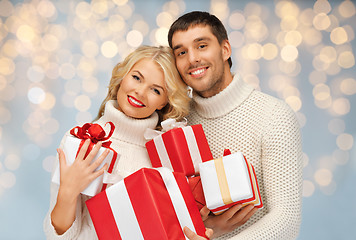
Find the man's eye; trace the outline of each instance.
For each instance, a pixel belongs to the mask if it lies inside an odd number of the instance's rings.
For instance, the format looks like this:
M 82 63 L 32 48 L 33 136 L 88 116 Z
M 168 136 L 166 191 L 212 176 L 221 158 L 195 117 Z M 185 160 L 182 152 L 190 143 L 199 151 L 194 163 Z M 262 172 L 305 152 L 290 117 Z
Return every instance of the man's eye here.
M 182 51 L 178 53 L 178 56 L 184 55 L 186 52 L 184 51 Z
M 208 45 L 199 45 L 198 49 L 199 47 L 201 49 L 206 47 Z

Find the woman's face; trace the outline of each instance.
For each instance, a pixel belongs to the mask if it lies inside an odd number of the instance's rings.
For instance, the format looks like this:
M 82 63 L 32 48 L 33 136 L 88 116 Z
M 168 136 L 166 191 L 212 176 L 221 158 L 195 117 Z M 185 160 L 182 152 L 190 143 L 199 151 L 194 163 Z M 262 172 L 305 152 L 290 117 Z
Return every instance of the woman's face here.
M 163 71 L 156 62 L 148 58 L 144 58 L 136 63 L 121 82 L 117 95 L 118 109 L 128 116 L 135 118 L 148 118 L 155 110 L 161 110 L 168 102 L 168 98 L 166 86 Z

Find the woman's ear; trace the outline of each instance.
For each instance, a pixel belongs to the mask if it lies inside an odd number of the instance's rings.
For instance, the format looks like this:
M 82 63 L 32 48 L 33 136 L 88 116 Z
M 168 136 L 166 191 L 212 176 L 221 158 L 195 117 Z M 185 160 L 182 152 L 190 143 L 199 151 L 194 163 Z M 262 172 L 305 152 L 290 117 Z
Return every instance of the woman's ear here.
M 166 102 L 159 106 L 156 110 L 162 110 L 166 105 L 167 107 L 168 102 L 169 101 Z

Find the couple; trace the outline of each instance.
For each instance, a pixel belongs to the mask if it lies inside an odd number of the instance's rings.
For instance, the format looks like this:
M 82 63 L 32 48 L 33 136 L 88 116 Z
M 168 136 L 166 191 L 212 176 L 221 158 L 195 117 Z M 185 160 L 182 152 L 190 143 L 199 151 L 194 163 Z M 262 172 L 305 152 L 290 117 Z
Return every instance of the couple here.
M 201 213 L 206 229 L 207 237 L 225 239 L 296 239 L 301 221 L 301 188 L 302 183 L 301 140 L 299 127 L 293 112 L 285 103 L 270 96 L 255 90 L 247 84 L 236 74 L 231 73 L 231 48 L 224 25 L 215 16 L 205 12 L 190 12 L 177 19 L 171 26 L 168 37 L 170 47 L 139 47 L 114 68 L 108 94 L 101 106 L 96 122 L 103 126 L 110 120 L 115 126 L 111 147 L 121 155 L 116 170 L 127 175 L 143 167 L 151 167 L 145 148 L 143 133 L 147 128 L 157 128 L 160 122 L 168 118 L 181 119 L 187 115 L 189 125 L 202 124 L 214 158 L 221 157 L 224 149 L 229 149 L 233 152 L 241 151 L 255 168 L 265 208 L 257 210 L 252 204 L 243 208 L 238 204 L 218 216 L 211 215 L 206 207 L 202 208 Z M 58 149 L 59 162 L 61 171 L 60 187 L 52 183 L 50 209 L 44 221 L 44 229 L 47 239 L 97 239 L 85 202 L 89 198 L 79 193 L 93 180 L 103 173 L 107 166 L 98 171 L 94 172 L 106 156 L 106 151 L 95 162 L 90 163 L 102 144 L 97 144 L 86 158 L 84 156 L 89 142 L 85 142 L 72 166 L 66 166 L 63 150 Z M 184 232 L 190 240 L 204 239 L 185 227 Z M 193 89 L 193 102 L 187 97 L 186 86 L 180 79 Z

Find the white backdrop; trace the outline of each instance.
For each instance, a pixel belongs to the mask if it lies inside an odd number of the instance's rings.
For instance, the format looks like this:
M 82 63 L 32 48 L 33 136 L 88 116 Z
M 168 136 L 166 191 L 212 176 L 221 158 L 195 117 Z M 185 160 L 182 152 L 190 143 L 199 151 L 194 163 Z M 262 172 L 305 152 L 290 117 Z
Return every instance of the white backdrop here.
M 302 128 L 304 159 L 303 221 L 299 239 L 350 239 L 356 235 L 355 225 L 356 221 L 356 193 L 354 184 L 356 180 L 355 147 L 356 127 L 355 122 L 356 78 L 354 49 L 356 24 L 355 1 L 254 1 L 198 0 L 156 1 L 134 0 L 53 1 L 43 0 L 12 1 L 0 0 L 0 239 L 43 239 L 42 222 L 48 208 L 50 174 L 59 142 L 66 130 L 89 121 L 94 118 L 105 95 L 113 66 L 133 49 L 142 44 L 155 45 L 167 45 L 167 34 L 170 24 L 183 13 L 194 10 L 210 11 L 218 16 L 226 25 L 233 50 L 233 71 L 241 74 L 245 80 L 261 90 L 286 101 L 296 112 Z

